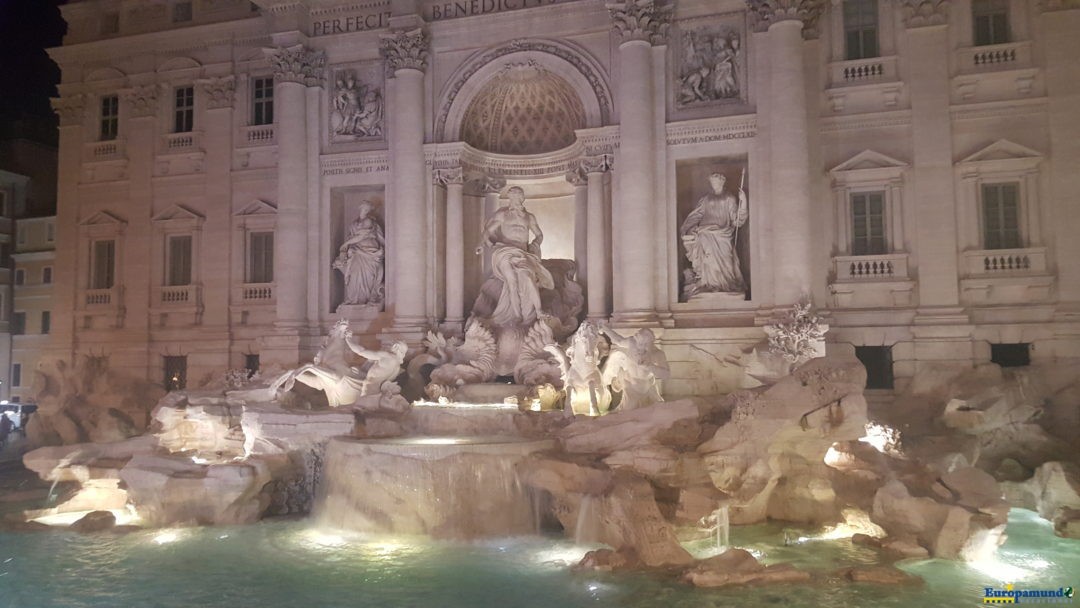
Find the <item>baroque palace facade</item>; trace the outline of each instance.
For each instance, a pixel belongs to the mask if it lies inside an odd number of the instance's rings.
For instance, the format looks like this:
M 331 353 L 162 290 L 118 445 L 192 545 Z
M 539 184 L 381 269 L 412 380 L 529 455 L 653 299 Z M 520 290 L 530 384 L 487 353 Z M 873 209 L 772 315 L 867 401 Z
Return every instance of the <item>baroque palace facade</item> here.
M 494 262 L 480 244 L 486 221 L 519 186 L 543 236 L 543 258 L 579 285 L 580 315 L 618 327 L 653 326 L 672 365 L 668 396 L 728 391 L 743 383 L 743 351 L 764 338 L 763 325 L 807 294 L 831 326 L 830 347 L 858 347 L 880 387 L 908 382 L 921 367 L 1080 358 L 1080 2 L 1071 0 L 275 0 L 74 0 L 61 9 L 70 27 L 63 46 L 49 51 L 64 74 L 54 106 L 61 120 L 51 356 L 107 355 L 111 366 L 148 379 L 193 387 L 228 368 L 294 364 L 311 356 L 330 326 L 342 317 L 371 345 L 402 339 L 416 347 L 430 328 L 460 331 Z

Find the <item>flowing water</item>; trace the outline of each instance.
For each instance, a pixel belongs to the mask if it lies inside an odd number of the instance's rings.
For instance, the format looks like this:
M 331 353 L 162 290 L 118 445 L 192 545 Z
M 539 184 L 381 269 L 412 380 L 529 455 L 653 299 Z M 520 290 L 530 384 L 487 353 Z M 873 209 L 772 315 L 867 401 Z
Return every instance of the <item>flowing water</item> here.
M 997 563 L 980 570 L 954 561 L 928 560 L 903 563 L 903 568 L 926 578 L 926 588 L 898 588 L 843 584 L 828 573 L 839 566 L 876 562 L 876 553 L 842 540 L 803 540 L 784 547 L 782 527 L 769 525 L 731 528 L 731 544 L 749 548 L 768 563 L 788 561 L 815 572 L 813 584 L 700 591 L 654 574 L 612 574 L 573 572 L 570 567 L 589 548 L 564 541 L 533 537 L 460 543 L 403 537 L 364 538 L 313 528 L 311 522 L 266 522 L 250 526 L 146 531 L 127 534 L 80 535 L 65 531 L 33 534 L 0 534 L 0 608 L 162 608 L 311 607 L 453 608 L 497 606 L 501 608 L 652 607 L 676 608 L 849 606 L 854 607 L 980 607 L 984 586 L 996 587 L 1010 576 L 1020 588 L 1075 586 L 1080 580 L 1080 542 L 1053 537 L 1047 524 L 1028 512 L 1014 511 L 1010 520 L 1010 536 Z M 705 551 L 715 551 L 714 540 L 709 538 Z

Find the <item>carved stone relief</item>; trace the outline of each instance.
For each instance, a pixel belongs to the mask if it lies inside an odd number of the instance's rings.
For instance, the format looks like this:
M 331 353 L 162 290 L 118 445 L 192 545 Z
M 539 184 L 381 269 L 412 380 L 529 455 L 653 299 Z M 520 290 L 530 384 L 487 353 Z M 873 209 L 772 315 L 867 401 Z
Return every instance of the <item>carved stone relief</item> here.
M 680 23 L 679 54 L 675 99 L 679 108 L 736 101 L 745 98 L 745 75 L 742 24 L 697 21 Z
M 276 81 L 295 82 L 311 86 L 321 85 L 326 57 L 324 51 L 309 48 L 302 45 L 295 45 L 290 47 L 274 48 L 263 50 L 269 59 Z
M 643 40 L 655 45 L 664 44 L 674 7 L 673 3 L 669 3 L 662 0 L 634 0 L 630 1 L 607 2 L 606 6 L 610 13 L 614 30 L 619 34 L 623 42 L 635 40 Z
M 331 142 L 345 142 L 378 139 L 382 138 L 384 131 L 384 97 L 381 76 L 375 66 L 365 68 L 343 69 L 335 71 L 330 99 L 330 121 L 329 125 Z
M 212 78 L 199 81 L 199 84 L 205 97 L 209 109 L 216 109 L 229 108 L 233 107 L 235 96 L 235 77 L 231 76 L 226 77 Z

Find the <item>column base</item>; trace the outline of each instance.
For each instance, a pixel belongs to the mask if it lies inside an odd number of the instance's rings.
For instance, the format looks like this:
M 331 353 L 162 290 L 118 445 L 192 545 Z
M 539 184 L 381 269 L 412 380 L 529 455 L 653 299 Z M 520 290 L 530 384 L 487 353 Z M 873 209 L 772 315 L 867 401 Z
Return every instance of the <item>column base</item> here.
M 611 317 L 611 323 L 613 327 L 620 328 L 657 328 L 661 327 L 660 319 L 656 311 L 652 310 L 646 311 L 617 311 Z
M 425 317 L 396 317 L 391 326 L 379 331 L 377 336 L 381 344 L 387 345 L 399 341 L 403 341 L 411 348 L 416 348 L 421 346 L 427 334 L 433 327 L 431 320 Z

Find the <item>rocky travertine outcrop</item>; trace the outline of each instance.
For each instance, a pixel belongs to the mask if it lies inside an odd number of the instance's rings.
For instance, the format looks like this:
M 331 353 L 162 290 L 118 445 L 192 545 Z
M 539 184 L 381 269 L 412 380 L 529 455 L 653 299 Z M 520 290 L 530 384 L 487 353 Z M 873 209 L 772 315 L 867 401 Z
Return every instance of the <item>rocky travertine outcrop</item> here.
M 698 587 L 721 587 L 752 584 L 768 584 L 802 582 L 809 581 L 811 577 L 808 572 L 799 570 L 788 564 L 780 564 L 769 566 L 762 565 L 749 552 L 742 549 L 732 548 L 717 556 L 701 561 L 683 574 L 682 579 Z
M 1023 482 L 1005 482 L 1001 484 L 1011 503 L 1016 506 L 1036 511 L 1044 518 L 1054 522 L 1056 534 L 1072 538 L 1080 538 L 1080 467 L 1071 463 L 1055 462 L 1047 462 L 1039 467 L 1031 478 Z
M 576 419 L 557 432 L 560 451 L 531 460 L 522 467 L 523 482 L 550 495 L 556 515 L 566 531 L 582 540 L 604 542 L 619 551 L 631 553 L 646 566 L 686 565 L 691 559 L 677 542 L 677 526 L 703 526 L 724 505 L 729 505 L 732 523 L 760 522 L 769 517 L 804 522 L 835 521 L 841 508 L 830 484 L 831 470 L 822 462 L 826 452 L 835 441 L 856 439 L 864 433 L 866 407 L 861 395 L 866 372 L 855 359 L 826 359 L 812 362 L 773 386 L 738 393 L 712 401 L 698 399 L 661 403 L 625 412 L 615 411 L 601 418 Z
M 825 358 L 813 360 L 769 388 L 730 394 L 723 405 L 731 411 L 731 419 L 696 449 L 704 460 L 713 484 L 731 497 L 731 523 L 749 523 L 762 521 L 767 517 L 789 521 L 820 523 L 837 520 L 840 508 L 830 482 L 830 469 L 823 463 L 826 452 L 836 442 L 857 439 L 865 433 L 866 403 L 861 394 L 866 372 L 856 359 Z
M 31 445 L 55 445 L 91 442 L 115 442 L 142 434 L 149 427 L 151 409 L 164 392 L 160 386 L 127 375 L 111 369 L 105 357 L 79 356 L 74 364 L 64 359 L 43 359 L 35 371 L 33 385 L 38 407 L 28 424 L 27 437 Z
M 48 511 L 57 513 L 97 509 L 122 509 L 130 503 L 144 522 L 151 525 L 251 523 L 268 514 L 309 513 L 321 468 L 322 449 L 330 437 L 352 434 L 355 424 L 353 412 L 288 410 L 269 403 L 245 404 L 221 391 L 172 392 L 160 401 L 153 413 L 155 433 L 111 443 L 93 443 L 41 448 L 25 454 L 23 464 L 47 481 L 75 481 L 80 487 L 72 497 Z

